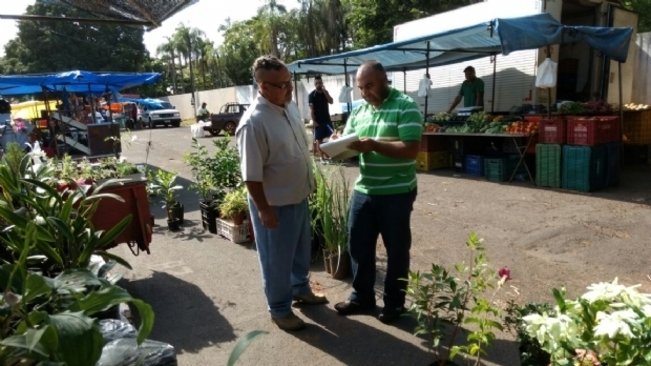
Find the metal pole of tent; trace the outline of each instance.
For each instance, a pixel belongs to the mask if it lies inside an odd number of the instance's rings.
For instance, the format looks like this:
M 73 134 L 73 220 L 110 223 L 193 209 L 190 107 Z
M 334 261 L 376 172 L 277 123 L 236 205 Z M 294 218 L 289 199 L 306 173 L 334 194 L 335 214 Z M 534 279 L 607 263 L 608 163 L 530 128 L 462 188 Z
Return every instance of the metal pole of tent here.
M 346 87 L 350 87 L 349 80 L 349 76 L 347 70 L 347 59 L 344 59 L 344 65 L 343 63 L 344 68 L 345 80 L 345 85 Z M 346 121 L 350 115 L 352 111 L 352 103 L 349 98 L 345 98 L 347 99 L 347 111 Z
M 547 117 L 550 118 L 551 118 L 551 88 L 547 88 Z M 550 45 L 547 45 L 546 48 L 546 57 L 552 58 L 551 57 L 551 49 Z
M 497 56 L 498 55 L 494 54 L 490 57 L 492 57 L 493 61 L 492 90 L 491 105 L 491 113 L 494 113 L 495 96 L 496 82 L 496 70 Z
M 428 40 L 427 44 L 426 59 L 426 76 L 430 81 L 429 74 L 429 61 L 430 47 L 430 43 Z M 424 119 L 427 120 L 428 104 L 429 85 L 428 84 L 427 91 L 427 92 L 425 96 L 424 115 Z
M 403 92 L 407 93 L 406 92 L 406 69 L 407 71 L 406 67 L 403 67 Z

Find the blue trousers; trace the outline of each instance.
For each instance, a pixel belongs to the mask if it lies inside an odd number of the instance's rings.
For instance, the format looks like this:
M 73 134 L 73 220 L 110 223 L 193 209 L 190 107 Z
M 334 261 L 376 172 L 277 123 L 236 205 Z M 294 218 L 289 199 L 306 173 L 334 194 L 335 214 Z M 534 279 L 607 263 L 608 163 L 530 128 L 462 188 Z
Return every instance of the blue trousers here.
M 263 226 L 259 218 L 257 208 L 249 197 L 249 205 L 262 277 L 264 291 L 267 299 L 268 309 L 272 317 L 283 317 L 291 311 L 291 306 L 294 295 L 304 294 L 310 291 L 308 279 L 311 253 L 310 216 L 306 199 L 299 204 L 274 207 L 278 215 L 279 223 L 276 228 L 270 229 Z
M 397 308 L 403 306 L 405 302 L 406 279 L 409 272 L 411 239 L 410 218 L 417 192 L 415 189 L 409 193 L 390 195 L 366 195 L 354 190 L 351 200 L 348 228 L 349 237 L 348 246 L 352 262 L 353 278 L 353 291 L 350 296 L 349 300 L 365 304 L 375 303 L 374 287 L 376 274 L 376 245 L 379 234 L 381 235 L 387 252 L 387 271 L 384 283 L 384 291 L 383 296 L 384 306 L 388 308 Z

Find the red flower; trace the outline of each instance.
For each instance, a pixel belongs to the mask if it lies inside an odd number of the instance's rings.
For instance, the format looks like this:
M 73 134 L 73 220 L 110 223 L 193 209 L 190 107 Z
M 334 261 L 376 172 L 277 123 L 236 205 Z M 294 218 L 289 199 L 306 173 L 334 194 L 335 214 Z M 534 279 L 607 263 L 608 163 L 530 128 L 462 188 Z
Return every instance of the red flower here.
M 505 266 L 498 270 L 498 275 L 500 278 L 500 279 L 504 278 L 506 282 L 507 281 L 511 279 L 511 273 L 510 269 L 506 266 Z

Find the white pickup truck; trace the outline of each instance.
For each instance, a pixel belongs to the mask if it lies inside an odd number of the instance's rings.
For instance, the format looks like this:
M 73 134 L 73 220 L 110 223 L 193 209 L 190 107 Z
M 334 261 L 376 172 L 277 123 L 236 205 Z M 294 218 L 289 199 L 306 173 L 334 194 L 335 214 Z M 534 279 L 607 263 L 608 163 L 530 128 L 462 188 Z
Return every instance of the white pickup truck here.
M 150 128 L 154 128 L 158 125 L 163 125 L 167 126 L 179 127 L 181 123 L 180 113 L 171 103 L 164 101 L 158 101 L 160 102 L 144 105 L 140 114 L 139 119 L 142 124 Z

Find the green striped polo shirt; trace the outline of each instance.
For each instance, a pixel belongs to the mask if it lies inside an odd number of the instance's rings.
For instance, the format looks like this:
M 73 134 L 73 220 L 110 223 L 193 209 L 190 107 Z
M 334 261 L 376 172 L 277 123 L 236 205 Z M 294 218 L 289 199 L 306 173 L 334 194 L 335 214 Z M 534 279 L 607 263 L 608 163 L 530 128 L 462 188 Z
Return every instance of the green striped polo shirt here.
M 423 119 L 418 106 L 412 98 L 391 87 L 389 94 L 378 109 L 368 103 L 364 103 L 353 110 L 347 121 L 344 131 L 344 135 L 355 133 L 360 138 L 370 138 L 379 141 L 403 141 L 407 142 L 420 141 L 423 128 Z M 416 166 L 415 159 L 403 159 L 393 158 L 371 151 L 360 155 L 360 175 L 356 181 L 354 189 L 359 192 L 370 195 L 383 195 L 405 193 L 412 191 L 416 186 Z

